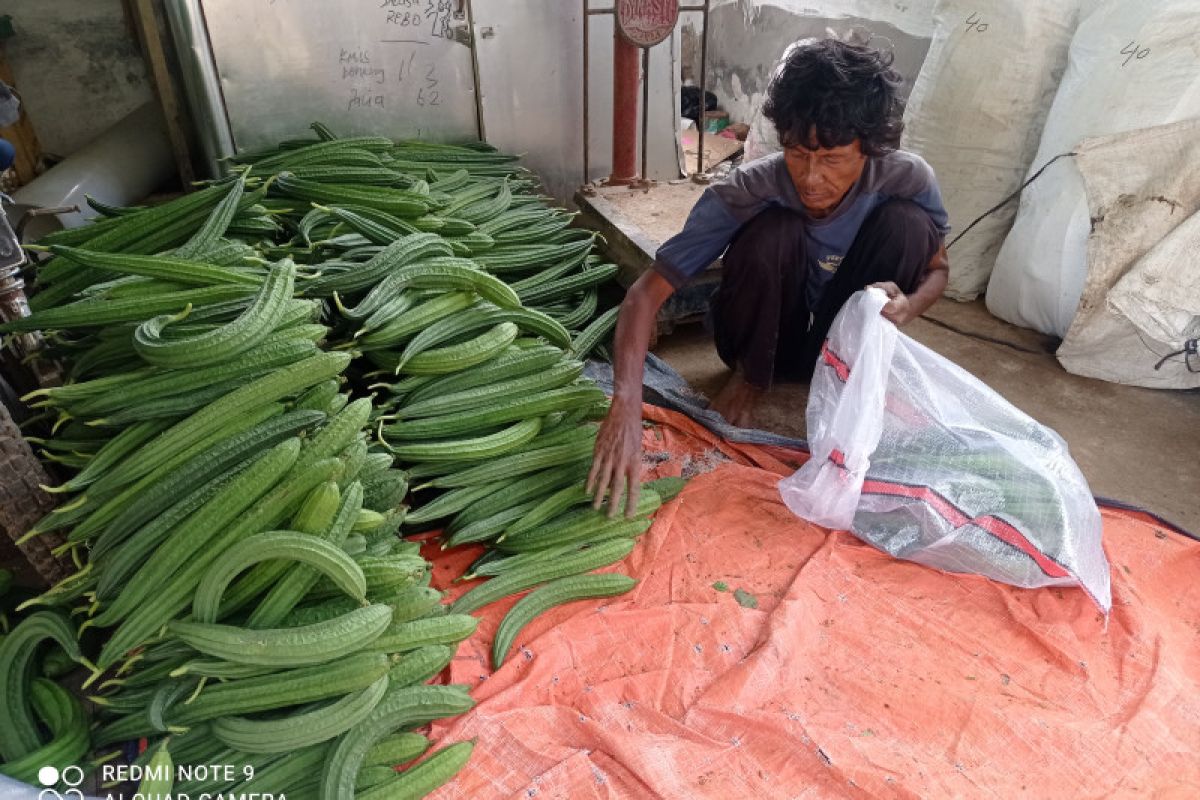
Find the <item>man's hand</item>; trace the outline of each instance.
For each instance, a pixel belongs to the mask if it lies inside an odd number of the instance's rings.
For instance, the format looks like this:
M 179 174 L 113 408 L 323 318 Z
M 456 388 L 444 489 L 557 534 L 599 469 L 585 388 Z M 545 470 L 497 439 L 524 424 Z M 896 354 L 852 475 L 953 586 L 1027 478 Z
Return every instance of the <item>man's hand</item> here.
M 906 295 L 895 282 L 882 282 L 871 284 L 870 288 L 881 288 L 887 295 L 889 300 L 881 310 L 881 315 L 895 324 L 901 326 L 919 317 L 929 309 L 941 296 L 948 283 L 949 267 L 945 246 L 943 243 L 931 259 L 912 294 Z
M 898 326 L 902 326 L 917 316 L 907 295 L 893 282 L 881 282 L 872 284 L 866 288 L 880 288 L 887 294 L 889 300 L 881 310 L 881 315 Z
M 641 445 L 642 433 L 640 404 L 615 399 L 597 434 L 593 465 L 588 477 L 587 492 L 594 492 L 593 508 L 599 509 L 603 503 L 606 490 L 611 492 L 608 502 L 608 517 L 615 517 L 620 509 L 623 487 L 625 491 L 625 513 L 628 518 L 634 518 L 639 494 L 641 470 Z

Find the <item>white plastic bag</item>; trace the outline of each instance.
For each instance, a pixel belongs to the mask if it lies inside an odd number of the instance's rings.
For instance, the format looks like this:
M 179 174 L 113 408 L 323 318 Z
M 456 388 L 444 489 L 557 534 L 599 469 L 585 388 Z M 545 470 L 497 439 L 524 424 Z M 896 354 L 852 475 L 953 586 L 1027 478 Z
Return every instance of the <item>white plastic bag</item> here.
M 902 334 L 879 314 L 887 298 L 878 288 L 854 294 L 835 319 L 811 383 L 807 419 L 812 459 L 779 485 L 782 499 L 794 513 L 823 526 L 846 530 L 891 555 L 950 572 L 973 573 L 1023 588 L 1080 585 L 1105 613 L 1112 606 L 1108 564 L 1101 545 L 1101 519 L 1087 484 L 1059 435 L 1024 414 L 964 370 Z

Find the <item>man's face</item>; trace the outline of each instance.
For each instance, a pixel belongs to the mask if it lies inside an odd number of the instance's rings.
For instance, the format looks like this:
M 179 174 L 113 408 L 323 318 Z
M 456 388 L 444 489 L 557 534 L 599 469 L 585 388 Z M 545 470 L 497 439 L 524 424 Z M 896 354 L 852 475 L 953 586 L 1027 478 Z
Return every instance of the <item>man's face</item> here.
M 813 149 L 800 144 L 785 148 L 784 152 L 787 169 L 806 211 L 813 217 L 824 217 L 834 209 L 861 175 L 866 163 L 866 158 L 861 149 L 860 141 L 856 139 L 848 145 L 829 148 L 817 147 Z

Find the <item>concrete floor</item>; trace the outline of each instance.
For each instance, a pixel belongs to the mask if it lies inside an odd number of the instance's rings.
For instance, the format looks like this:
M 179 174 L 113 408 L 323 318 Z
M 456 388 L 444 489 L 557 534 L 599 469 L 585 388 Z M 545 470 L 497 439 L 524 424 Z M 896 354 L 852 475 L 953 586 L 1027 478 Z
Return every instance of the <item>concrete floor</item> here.
M 1066 373 L 1053 356 L 1055 342 L 1039 334 L 1012 326 L 990 315 L 981 301 L 963 304 L 943 299 L 903 332 L 965 368 L 1030 416 L 1057 431 L 1065 440 L 1095 494 L 1140 506 L 1198 534 L 1200 529 L 1200 392 L 1161 391 L 1113 384 Z M 620 222 L 639 226 L 647 239 L 659 241 L 679 229 L 700 187 L 680 185 L 604 197 L 626 217 Z M 712 397 L 729 374 L 700 325 L 687 324 L 660 338 L 654 351 L 674 366 L 696 389 Z M 774 388 L 755 412 L 755 427 L 803 437 L 807 386 L 787 385 Z M 661 190 L 664 202 L 656 203 L 654 195 Z

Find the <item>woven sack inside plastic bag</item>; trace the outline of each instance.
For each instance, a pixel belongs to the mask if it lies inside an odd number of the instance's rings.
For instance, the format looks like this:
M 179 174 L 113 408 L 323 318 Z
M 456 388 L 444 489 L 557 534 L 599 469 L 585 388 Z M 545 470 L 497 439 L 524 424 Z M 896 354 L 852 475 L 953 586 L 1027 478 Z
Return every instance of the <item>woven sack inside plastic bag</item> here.
M 1101 545 L 1101 518 L 1087 483 L 1058 434 L 1018 410 L 965 370 L 902 334 L 879 314 L 887 298 L 878 288 L 854 294 L 834 321 L 811 384 L 807 415 L 812 460 L 779 484 L 782 499 L 795 514 L 819 524 L 848 531 L 889 554 L 949 572 L 972 573 L 1025 588 L 1074 585 L 1082 587 L 1105 613 L 1111 606 L 1109 567 Z

